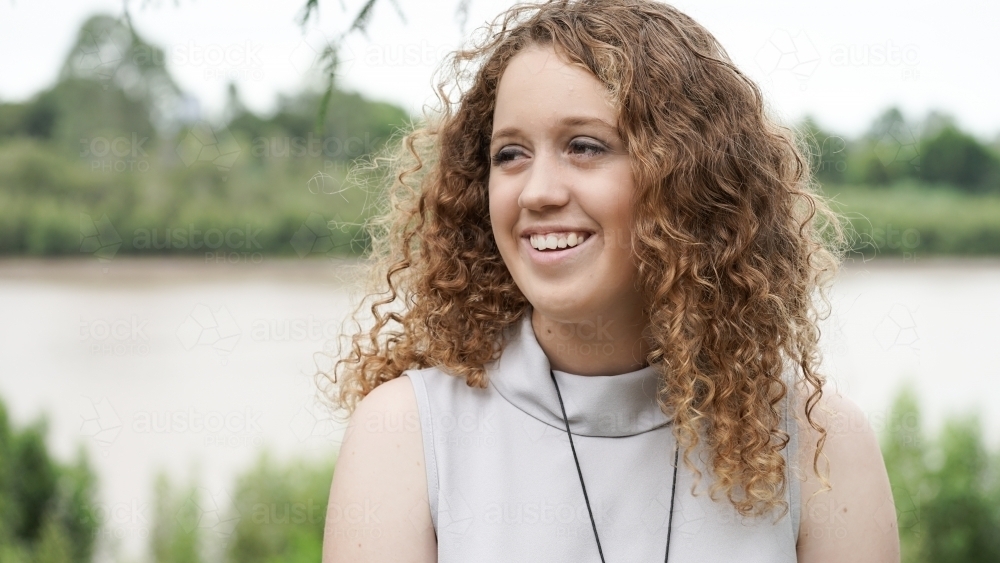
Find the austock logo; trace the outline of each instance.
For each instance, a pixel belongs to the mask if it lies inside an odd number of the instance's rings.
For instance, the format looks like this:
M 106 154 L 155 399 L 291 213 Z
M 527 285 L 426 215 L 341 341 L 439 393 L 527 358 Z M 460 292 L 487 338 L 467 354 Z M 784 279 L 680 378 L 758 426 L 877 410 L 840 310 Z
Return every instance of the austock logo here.
M 88 214 L 81 214 L 80 219 L 81 241 L 80 252 L 92 254 L 103 264 L 107 264 L 115 255 L 121 246 L 123 241 L 106 214 L 101 216 L 100 220 L 94 221 Z M 103 271 L 107 272 L 109 268 L 105 267 Z
M 337 83 L 350 72 L 354 65 L 357 57 L 349 42 L 345 40 L 338 42 L 334 39 L 320 33 L 313 33 L 300 41 L 292 50 L 289 55 L 289 62 L 294 70 L 301 75 L 307 75 L 311 73 L 333 70 L 334 82 Z
M 227 544 L 242 518 L 242 515 L 233 499 L 227 491 L 212 491 L 204 487 L 198 487 L 183 503 L 176 515 L 176 521 L 184 531 L 190 533 L 196 530 L 202 530 Z
M 799 83 L 801 89 L 806 89 L 806 82 L 813 74 L 820 63 L 820 54 L 813 43 L 805 32 L 801 31 L 793 36 L 787 30 L 779 29 L 774 31 L 765 43 L 758 51 L 755 57 L 755 61 L 758 66 L 771 80 L 784 73 L 790 73 Z
M 74 65 L 81 71 L 92 74 L 97 77 L 102 84 L 103 89 L 107 90 L 123 62 L 132 42 L 123 29 L 116 27 L 111 27 L 95 33 L 87 31 L 77 51 L 74 55 Z
M 329 223 L 322 215 L 312 211 L 290 240 L 291 245 L 301 259 L 310 254 L 328 254 L 334 249 L 335 245 Z
M 91 437 L 98 445 L 103 455 L 108 456 L 108 450 L 117 438 L 123 426 L 122 422 L 114 408 L 105 396 L 96 401 L 88 397 L 81 397 L 83 403 L 81 411 L 81 423 L 80 430 L 81 434 Z
M 895 347 L 908 348 L 919 355 L 917 325 L 911 310 L 903 304 L 894 303 L 873 330 L 873 335 L 882 349 L 887 351 Z
M 199 346 L 205 346 L 212 347 L 224 360 L 233 350 L 237 344 L 242 334 L 242 330 L 226 307 L 222 306 L 213 312 L 207 305 L 198 304 L 177 329 L 176 334 L 185 350 L 191 350 Z
M 242 152 L 242 148 L 227 127 L 213 128 L 208 122 L 202 121 L 192 126 L 176 148 L 176 152 L 186 166 L 190 167 L 197 162 L 204 161 L 211 162 L 222 172 L 229 172 Z

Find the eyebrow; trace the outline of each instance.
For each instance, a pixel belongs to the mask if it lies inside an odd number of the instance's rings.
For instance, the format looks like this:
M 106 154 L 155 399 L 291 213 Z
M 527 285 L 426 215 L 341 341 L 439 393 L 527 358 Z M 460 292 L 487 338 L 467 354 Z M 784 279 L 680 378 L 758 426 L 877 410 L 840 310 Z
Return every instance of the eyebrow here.
M 612 125 L 606 121 L 596 117 L 574 116 L 568 116 L 559 121 L 559 124 L 566 127 L 585 125 L 595 125 L 609 130 L 613 132 L 617 135 L 618 131 L 617 127 Z M 506 127 L 495 132 L 490 140 L 491 143 L 498 139 L 510 136 L 514 136 L 520 132 L 520 128 L 513 127 Z

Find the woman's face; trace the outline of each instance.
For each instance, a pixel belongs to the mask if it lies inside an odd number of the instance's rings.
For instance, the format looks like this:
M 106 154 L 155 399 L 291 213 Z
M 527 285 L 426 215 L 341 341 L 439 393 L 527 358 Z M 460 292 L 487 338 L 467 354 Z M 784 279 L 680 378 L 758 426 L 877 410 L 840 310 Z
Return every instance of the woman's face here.
M 489 179 L 490 217 L 497 246 L 516 284 L 539 314 L 564 322 L 578 322 L 604 315 L 604 319 L 621 319 L 641 314 L 641 303 L 633 285 L 636 269 L 630 247 L 633 182 L 630 161 L 617 130 L 618 111 L 609 103 L 604 85 L 588 70 L 565 63 L 551 47 L 531 46 L 511 59 L 498 85 L 490 149 L 492 160 Z

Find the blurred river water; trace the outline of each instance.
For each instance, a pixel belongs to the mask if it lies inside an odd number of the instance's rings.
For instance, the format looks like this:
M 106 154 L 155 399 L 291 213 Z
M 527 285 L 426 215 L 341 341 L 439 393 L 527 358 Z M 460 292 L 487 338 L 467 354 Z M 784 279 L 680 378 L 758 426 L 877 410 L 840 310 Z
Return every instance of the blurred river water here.
M 265 258 L 258 264 L 232 265 L 185 259 L 118 259 L 103 264 L 95 260 L 0 260 L 0 393 L 16 425 L 26 424 L 44 413 L 49 417 L 49 442 L 58 456 L 69 461 L 78 446 L 86 448 L 99 475 L 104 532 L 118 539 L 125 554 L 138 558 L 148 541 L 154 473 L 163 467 L 176 482 L 195 478 L 222 510 L 235 476 L 248 468 L 265 446 L 280 457 L 329 458 L 337 453 L 344 428 L 316 403 L 314 374 L 331 363 L 318 353 L 334 342 L 359 299 L 361 269 L 356 263 Z M 881 260 L 845 264 L 831 295 L 832 315 L 822 324 L 823 368 L 835 386 L 862 407 L 877 432 L 892 424 L 887 410 L 904 381 L 913 381 L 920 398 L 925 427 L 934 433 L 946 416 L 980 410 L 990 445 L 1000 443 L 1000 411 L 988 409 L 1000 399 L 1000 260 L 928 259 L 918 263 Z

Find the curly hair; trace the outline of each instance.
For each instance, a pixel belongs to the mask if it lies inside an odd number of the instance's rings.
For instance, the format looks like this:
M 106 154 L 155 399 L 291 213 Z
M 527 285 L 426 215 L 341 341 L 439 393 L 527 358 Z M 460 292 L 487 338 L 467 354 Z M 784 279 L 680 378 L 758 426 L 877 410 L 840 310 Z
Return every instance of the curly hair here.
M 759 88 L 733 64 L 721 45 L 704 27 L 669 5 L 651 0 L 554 0 L 539 4 L 517 4 L 477 31 L 470 46 L 452 52 L 435 87 L 441 106 L 361 168 L 379 172 L 382 208 L 366 227 L 372 243 L 367 294 L 353 314 L 355 321 L 369 299 L 373 325 L 351 335 L 349 349 L 323 377 L 334 384 L 326 397 L 349 414 L 371 390 L 409 370 L 435 366 L 481 389 L 488 385 L 484 364 L 500 357 L 505 329 L 523 318 L 530 306 L 503 262 L 492 234 L 487 187 L 490 170 L 489 143 L 499 79 L 511 58 L 529 45 L 551 46 L 598 78 L 619 111 L 619 123 L 638 193 L 630 241 L 639 261 L 637 285 L 644 299 L 652 348 L 646 360 L 660 371 L 658 403 L 671 420 L 686 465 L 702 478 L 688 457 L 702 438 L 711 449 L 712 500 L 721 490 L 741 515 L 761 514 L 781 505 L 787 513 L 784 449 L 790 438 L 782 429 L 779 405 L 789 391 L 782 373 L 794 366 L 793 386 L 804 388 L 806 420 L 819 434 L 813 465 L 815 474 L 827 432 L 811 416 L 826 379 L 816 370 L 820 362 L 818 321 L 829 315 L 827 287 L 840 266 L 846 246 L 841 220 L 816 188 L 799 134 L 769 118 Z M 826 309 L 819 308 L 813 294 L 817 289 Z

